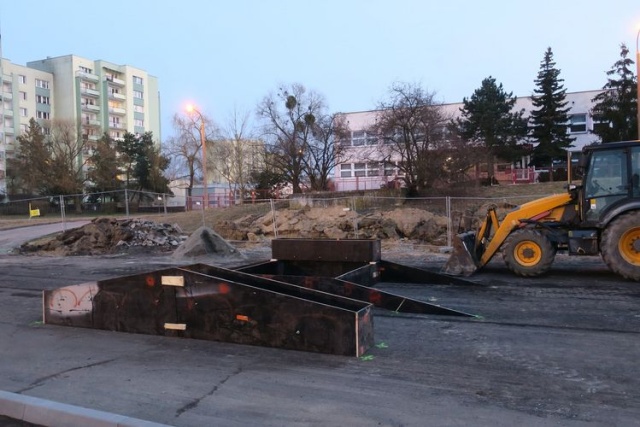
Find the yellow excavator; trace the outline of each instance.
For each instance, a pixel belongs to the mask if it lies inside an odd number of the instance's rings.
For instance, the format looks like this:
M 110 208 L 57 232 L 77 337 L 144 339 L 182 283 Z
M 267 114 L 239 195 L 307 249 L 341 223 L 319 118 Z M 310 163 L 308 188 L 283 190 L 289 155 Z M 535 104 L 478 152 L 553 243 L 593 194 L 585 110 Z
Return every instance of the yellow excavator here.
M 549 270 L 558 251 L 565 251 L 572 255 L 600 255 L 612 271 L 628 279 L 640 281 L 640 140 L 592 145 L 584 148 L 578 166 L 583 172 L 581 185 L 568 184 L 567 193 L 549 196 L 520 205 L 499 219 L 495 207 L 489 208 L 486 217 L 477 230 L 464 232 L 454 237 L 452 254 L 441 272 L 446 274 L 467 276 L 484 266 L 501 250 L 506 267 L 519 276 L 537 276 Z

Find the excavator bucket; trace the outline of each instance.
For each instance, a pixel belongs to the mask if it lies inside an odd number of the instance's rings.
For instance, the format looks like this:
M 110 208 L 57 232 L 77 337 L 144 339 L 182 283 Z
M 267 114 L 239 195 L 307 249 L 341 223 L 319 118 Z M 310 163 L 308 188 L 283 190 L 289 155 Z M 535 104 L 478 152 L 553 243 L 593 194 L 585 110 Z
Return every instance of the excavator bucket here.
M 453 246 L 451 255 L 441 271 L 442 273 L 450 275 L 458 275 L 469 276 L 477 270 L 477 263 L 475 245 L 475 232 L 467 232 L 454 236 L 452 243 Z

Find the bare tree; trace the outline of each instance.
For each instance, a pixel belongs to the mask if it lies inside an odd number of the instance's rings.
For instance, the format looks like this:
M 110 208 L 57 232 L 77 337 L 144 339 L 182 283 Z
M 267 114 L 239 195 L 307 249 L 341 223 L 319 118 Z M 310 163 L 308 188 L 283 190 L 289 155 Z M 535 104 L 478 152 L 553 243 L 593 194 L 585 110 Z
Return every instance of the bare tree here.
M 308 178 L 308 171 L 304 166 L 310 162 L 304 157 L 311 155 L 311 141 L 314 137 L 313 131 L 316 127 L 318 118 L 323 116 L 325 108 L 325 102 L 323 96 L 313 91 L 307 91 L 302 84 L 293 84 L 288 87 L 281 87 L 276 94 L 268 94 L 258 106 L 257 115 L 265 121 L 264 133 L 269 153 L 267 157 L 272 164 L 270 166 L 285 178 L 292 185 L 294 193 L 302 193 L 302 183 Z
M 77 130 L 77 126 L 75 122 L 71 120 L 55 120 L 51 122 L 51 133 L 49 139 L 49 145 L 51 153 L 50 178 L 51 186 L 49 190 L 51 194 L 81 194 L 84 188 L 84 184 L 87 180 L 85 169 L 89 156 L 89 146 L 88 141 L 83 139 Z M 79 210 L 79 203 L 75 204 Z
M 173 118 L 173 125 L 177 135 L 167 141 L 167 146 L 165 150 L 165 155 L 171 159 L 171 163 L 173 167 L 181 172 L 176 173 L 177 177 L 186 177 L 188 181 L 187 193 L 191 196 L 197 170 L 202 171 L 202 144 L 200 132 L 200 124 L 192 117 L 187 117 L 175 114 Z M 213 141 L 216 130 L 215 126 L 211 120 L 205 116 L 202 117 L 205 127 L 205 140 L 209 152 L 211 144 L 208 143 Z M 209 166 L 211 156 L 207 156 L 207 166 Z
M 216 142 L 216 147 L 214 151 L 215 163 L 218 171 L 228 182 L 230 190 L 234 191 L 239 191 L 241 195 L 241 199 L 249 188 L 250 176 L 255 162 L 253 161 L 259 153 L 256 151 L 261 149 L 262 144 L 258 143 L 252 136 L 249 111 L 241 114 L 235 108 L 227 124 L 222 130 L 222 139 Z
M 373 133 L 378 134 L 382 141 L 381 151 L 384 157 L 384 164 L 392 164 L 400 170 L 410 194 L 415 194 L 418 190 L 430 187 L 444 175 L 446 162 L 448 157 L 447 142 L 447 125 L 451 119 L 442 108 L 442 104 L 436 101 L 434 92 L 427 91 L 417 84 L 395 83 L 390 88 L 388 98 L 379 104 L 375 123 L 372 128 Z
M 330 182 L 329 178 L 331 172 L 339 161 L 345 161 L 346 157 L 346 153 L 345 146 L 338 142 L 348 137 L 349 129 L 344 116 L 339 114 L 321 116 L 316 122 L 312 130 L 313 138 L 308 142 L 307 155 L 303 157 L 304 164 L 308 173 L 311 189 L 321 191 L 329 190 Z

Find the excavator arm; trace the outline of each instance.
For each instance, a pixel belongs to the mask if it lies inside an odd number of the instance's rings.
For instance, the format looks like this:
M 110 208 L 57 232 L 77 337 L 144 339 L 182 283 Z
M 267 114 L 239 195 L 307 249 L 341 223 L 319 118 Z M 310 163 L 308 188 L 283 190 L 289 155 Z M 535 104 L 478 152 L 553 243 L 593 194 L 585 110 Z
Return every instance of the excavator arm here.
M 565 207 L 573 203 L 574 198 L 571 193 L 564 193 L 549 196 L 526 203 L 509 212 L 500 223 L 494 206 L 488 209 L 486 217 L 476 232 L 468 231 L 454 237 L 452 254 L 443 269 L 444 273 L 454 275 L 469 275 L 489 262 L 500 248 L 508 236 L 515 230 L 533 222 L 561 221 Z

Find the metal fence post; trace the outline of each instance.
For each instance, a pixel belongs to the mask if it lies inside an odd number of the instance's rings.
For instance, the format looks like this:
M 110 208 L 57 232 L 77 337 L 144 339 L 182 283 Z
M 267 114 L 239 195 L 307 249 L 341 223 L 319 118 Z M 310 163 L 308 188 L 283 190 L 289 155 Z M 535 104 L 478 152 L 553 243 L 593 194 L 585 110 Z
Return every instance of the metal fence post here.
M 274 239 L 278 237 L 277 222 L 277 216 L 275 208 L 274 200 L 272 199 L 270 199 L 271 208 L 273 217 Z
M 447 246 L 450 247 L 452 246 L 452 219 L 451 202 L 451 198 L 450 196 L 446 196 L 445 201 L 445 207 L 447 219 Z
M 126 217 L 129 218 L 129 210 L 128 195 L 128 191 L 125 187 L 125 207 Z
M 64 202 L 64 196 L 60 195 L 59 198 L 59 202 L 61 214 L 62 225 L 63 231 L 66 231 L 66 216 Z

